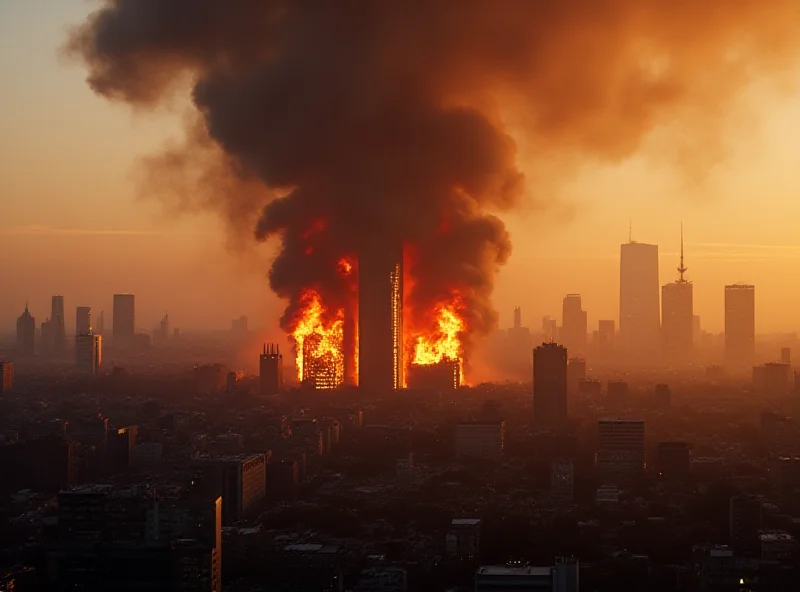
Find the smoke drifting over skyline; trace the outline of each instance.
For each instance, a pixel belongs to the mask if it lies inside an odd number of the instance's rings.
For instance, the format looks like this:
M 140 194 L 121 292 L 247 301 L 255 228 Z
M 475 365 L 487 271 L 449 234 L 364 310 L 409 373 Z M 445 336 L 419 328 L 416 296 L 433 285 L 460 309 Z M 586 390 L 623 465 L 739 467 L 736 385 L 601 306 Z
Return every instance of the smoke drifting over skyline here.
M 213 185 L 216 194 L 201 205 L 218 208 L 235 227 L 251 233 L 249 213 L 264 206 L 254 232 L 258 240 L 279 236 L 283 245 L 270 273 L 271 287 L 290 302 L 287 323 L 305 287 L 317 288 L 328 306 L 338 307 L 348 295 L 347 281 L 338 272 L 338 261 L 366 249 L 385 249 L 401 241 L 407 246 L 411 329 L 435 322 L 424 315 L 438 302 L 458 302 L 470 335 L 490 331 L 497 318 L 490 301 L 495 272 L 510 256 L 510 238 L 495 212 L 514 208 L 525 192 L 524 177 L 517 165 L 517 148 L 505 121 L 522 122 L 514 133 L 549 149 L 596 159 L 618 159 L 637 151 L 647 134 L 661 125 L 684 120 L 701 139 L 722 131 L 726 102 L 756 74 L 778 72 L 794 58 L 799 43 L 791 28 L 800 20 L 800 4 L 795 0 L 706 0 L 700 4 L 657 0 L 502 0 L 337 0 L 107 0 L 71 38 L 67 49 L 88 65 L 90 85 L 98 94 L 142 108 L 153 108 L 190 84 L 201 125 L 191 127 L 185 148 L 159 160 L 161 172 L 192 158 L 195 149 L 216 159 L 230 179 Z

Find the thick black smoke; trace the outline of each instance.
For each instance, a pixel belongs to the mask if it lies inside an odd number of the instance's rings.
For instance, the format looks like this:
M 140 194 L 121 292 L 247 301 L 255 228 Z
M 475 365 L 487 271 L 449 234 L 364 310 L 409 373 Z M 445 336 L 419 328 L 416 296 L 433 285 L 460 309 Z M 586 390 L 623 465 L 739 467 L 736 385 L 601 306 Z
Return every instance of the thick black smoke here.
M 409 250 L 412 324 L 423 326 L 432 304 L 457 298 L 466 314 L 470 335 L 490 329 L 497 319 L 490 302 L 494 273 L 510 256 L 510 240 L 502 223 L 489 212 L 513 207 L 523 195 L 524 178 L 516 165 L 516 147 L 501 118 L 511 113 L 525 127 L 514 131 L 550 148 L 594 158 L 620 158 L 635 151 L 650 131 L 663 123 L 689 122 L 709 138 L 709 128 L 720 124 L 726 101 L 756 72 L 777 71 L 794 57 L 798 42 L 792 27 L 800 20 L 800 1 L 788 0 L 704 0 L 700 3 L 653 0 L 106 0 L 71 37 L 67 50 L 88 65 L 90 86 L 105 97 L 148 109 L 190 87 L 203 133 L 219 150 L 226 174 L 249 183 L 247 191 L 237 191 L 238 184 L 223 184 L 207 204 L 221 209 L 236 226 L 249 220 L 247 213 L 264 206 L 254 234 L 260 240 L 279 235 L 283 247 L 270 272 L 271 288 L 290 301 L 286 324 L 304 287 L 315 287 L 334 305 L 348 293 L 336 263 L 341 257 L 403 241 Z M 256 178 L 265 191 L 250 191 Z

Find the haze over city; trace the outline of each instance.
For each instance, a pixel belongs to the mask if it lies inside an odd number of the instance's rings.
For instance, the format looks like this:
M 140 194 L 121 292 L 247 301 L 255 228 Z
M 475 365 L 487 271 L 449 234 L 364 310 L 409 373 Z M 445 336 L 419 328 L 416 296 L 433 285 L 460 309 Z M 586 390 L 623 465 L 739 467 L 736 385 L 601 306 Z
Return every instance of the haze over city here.
M 799 236 L 800 0 L 118 0 L 0 1 L 0 254 L 0 592 L 498 592 L 795 592 L 800 589 L 800 340 Z

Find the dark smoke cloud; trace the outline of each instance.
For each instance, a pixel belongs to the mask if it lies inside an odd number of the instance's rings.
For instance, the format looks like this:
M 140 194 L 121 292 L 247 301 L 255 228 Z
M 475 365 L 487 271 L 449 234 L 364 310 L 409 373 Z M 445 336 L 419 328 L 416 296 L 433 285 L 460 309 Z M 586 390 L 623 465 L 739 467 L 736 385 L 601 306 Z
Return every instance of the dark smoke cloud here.
M 274 291 L 294 304 L 306 286 L 317 286 L 330 303 L 346 298 L 346 283 L 336 271 L 338 258 L 401 241 L 408 245 L 413 286 L 409 300 L 415 324 L 431 323 L 423 314 L 434 303 L 458 297 L 468 316 L 469 334 L 487 331 L 497 319 L 490 302 L 494 273 L 510 256 L 510 240 L 503 225 L 491 212 L 513 207 L 523 195 L 524 179 L 516 164 L 516 146 L 502 119 L 511 114 L 536 145 L 597 159 L 618 159 L 635 152 L 652 129 L 681 120 L 708 135 L 710 126 L 722 125 L 726 104 L 755 74 L 778 72 L 794 58 L 799 41 L 792 28 L 800 21 L 800 1 L 791 0 L 383 0 L 108 0 L 69 39 L 67 50 L 88 65 L 90 86 L 100 95 L 144 108 L 153 107 L 189 86 L 201 122 L 198 140 L 160 160 L 162 175 L 174 164 L 181 171 L 195 144 L 212 143 L 224 164 L 224 174 L 235 181 L 221 184 L 202 204 L 220 209 L 238 229 L 263 207 L 254 232 L 259 240 L 279 235 L 283 245 L 269 276 Z M 255 178 L 263 191 L 251 190 Z

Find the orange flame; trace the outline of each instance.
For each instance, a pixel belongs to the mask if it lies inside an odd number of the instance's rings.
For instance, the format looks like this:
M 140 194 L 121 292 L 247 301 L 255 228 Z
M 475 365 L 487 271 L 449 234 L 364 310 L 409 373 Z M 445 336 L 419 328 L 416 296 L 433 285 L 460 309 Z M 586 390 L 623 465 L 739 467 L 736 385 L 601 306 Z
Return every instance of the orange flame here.
M 340 275 L 345 276 L 349 276 L 352 271 L 352 265 L 348 259 L 343 258 L 338 261 L 338 268 Z
M 304 367 L 311 363 L 316 362 L 326 365 L 336 364 L 340 366 L 342 362 L 343 326 L 343 311 L 339 311 L 333 321 L 326 322 L 323 318 L 324 308 L 319 294 L 313 290 L 308 290 L 303 295 L 301 299 L 304 305 L 301 317 L 291 335 L 297 349 L 297 377 L 301 382 L 304 378 Z
M 412 364 L 426 365 L 435 364 L 445 360 L 460 360 L 461 345 L 460 340 L 460 335 L 465 329 L 464 321 L 458 315 L 453 305 L 443 305 L 439 307 L 437 320 L 438 330 L 430 336 L 420 336 L 416 338 L 412 359 Z

